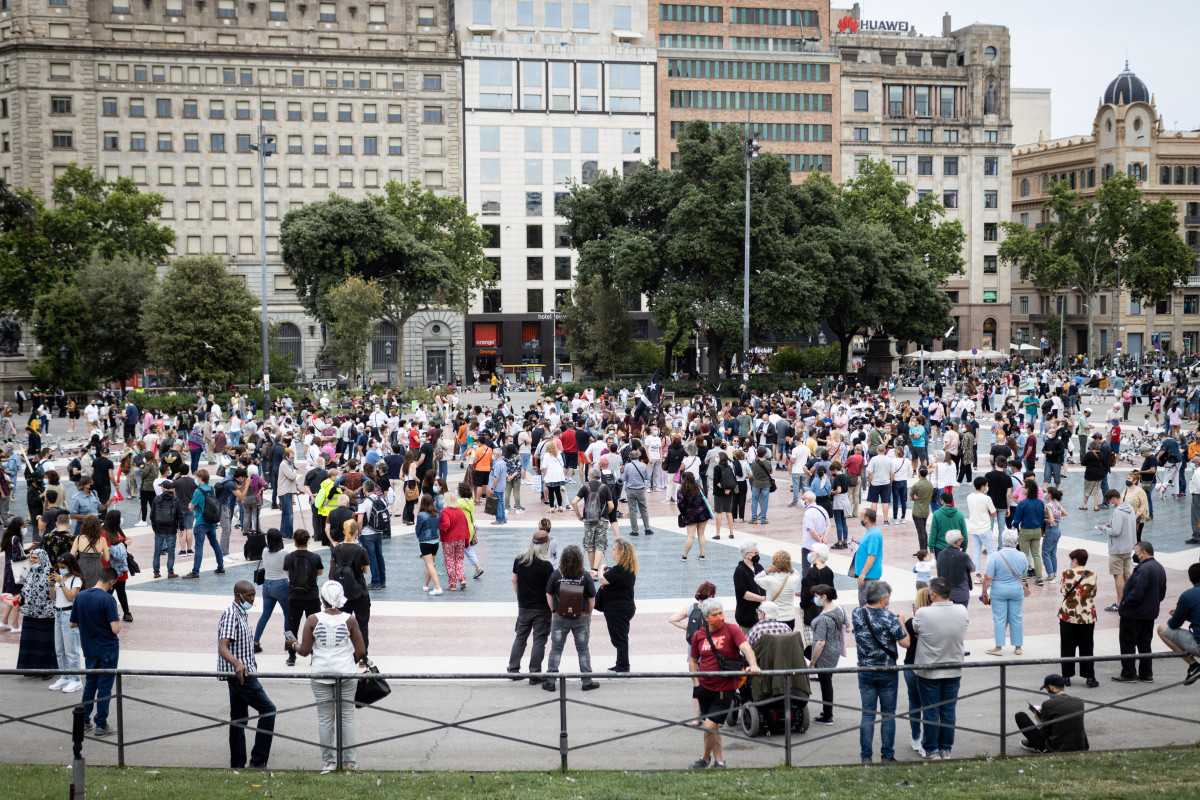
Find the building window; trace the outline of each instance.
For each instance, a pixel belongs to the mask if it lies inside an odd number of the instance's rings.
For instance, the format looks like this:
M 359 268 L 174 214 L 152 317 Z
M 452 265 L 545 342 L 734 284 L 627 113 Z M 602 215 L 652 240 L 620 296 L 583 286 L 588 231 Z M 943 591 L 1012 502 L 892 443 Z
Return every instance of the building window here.
M 438 74 L 425 74 L 423 77 L 423 89 L 440 91 L 442 87 L 442 76 Z
M 1156 302 L 1155 311 L 1155 315 L 1163 315 L 1171 313 L 1171 298 L 1167 297 Z
M 1183 314 L 1200 314 L 1200 295 L 1193 294 L 1184 296 L 1184 305 Z
M 984 130 L 984 143 L 998 143 L 998 131 L 994 130 Z
M 958 157 L 944 157 L 943 162 L 943 174 L 949 176 L 958 175 Z
M 995 209 L 999 207 L 998 202 L 998 190 L 984 190 L 984 209 Z
M 865 127 L 855 127 L 854 129 L 853 136 L 854 140 L 861 141 L 865 141 L 869 140 L 869 129 Z
M 853 110 L 856 112 L 866 112 L 869 110 L 868 99 L 868 90 L 854 90 L 853 101 Z
M 540 288 L 534 289 L 527 289 L 527 313 L 539 313 L 543 311 L 543 299 L 544 291 Z
M 947 129 L 943 131 L 943 143 L 957 143 L 959 140 L 959 131 L 956 129 Z
M 436 17 L 434 7 L 418 7 L 418 25 L 423 26 L 432 26 L 436 24 Z
M 998 169 L 999 157 L 984 157 L 984 176 L 995 176 L 999 174 Z
M 105 132 L 103 135 L 103 149 L 107 151 L 115 151 L 119 150 L 119 145 L 118 134 L 115 132 Z
M 225 134 L 215 133 L 210 135 L 210 152 L 225 152 Z
M 160 152 L 169 152 L 173 150 L 173 140 L 171 134 L 169 133 L 160 132 L 157 137 L 157 150 Z
M 336 22 L 336 5 L 333 3 L 320 3 L 318 8 L 319 14 L 319 21 L 326 22 Z
M 933 175 L 933 156 L 918 156 L 918 175 Z
M 51 97 L 50 102 L 50 113 L 56 115 L 68 115 L 72 113 L 72 99 L 69 97 Z
M 921 143 L 933 143 L 933 129 L 917 129 L 917 141 Z
M 52 148 L 58 150 L 68 150 L 73 149 L 73 133 L 70 131 L 52 131 Z
M 897 175 L 905 175 L 907 172 L 907 158 L 904 156 L 892 156 L 892 163 L 893 173 Z
M 899 128 L 893 128 L 891 131 L 891 141 L 898 143 L 907 142 L 907 129 Z
M 529 256 L 527 259 L 527 274 L 526 279 L 532 281 L 539 281 L 543 279 L 543 258 L 540 256 Z
M 955 190 L 945 190 L 943 193 L 943 204 L 946 209 L 956 209 L 958 206 L 958 192 Z
M 984 241 L 998 241 L 998 227 L 997 223 L 984 223 Z
M 988 256 L 984 256 L 984 266 L 983 270 L 984 274 L 988 274 L 993 275 L 998 273 L 998 257 L 993 255 Z
M 1028 315 L 1029 311 L 1029 300 L 1028 296 L 1021 296 L 1019 299 L 1019 314 L 1024 315 Z
M 1029 195 L 1030 191 L 1030 184 L 1028 179 L 1022 179 L 1020 183 L 1019 193 L 1021 197 L 1025 197 Z
M 442 123 L 443 119 L 442 112 L 442 107 L 436 106 L 426 106 L 423 110 L 423 121 L 426 123 Z
M 369 137 L 364 137 L 364 154 L 369 155 L 378 155 L 378 137 L 371 136 Z
M 130 117 L 142 117 L 145 115 L 144 110 L 144 98 L 131 98 L 130 103 Z
M 539 217 L 543 215 L 543 205 L 542 192 L 538 191 L 529 191 L 525 193 L 526 199 L 526 215 L 530 217 Z

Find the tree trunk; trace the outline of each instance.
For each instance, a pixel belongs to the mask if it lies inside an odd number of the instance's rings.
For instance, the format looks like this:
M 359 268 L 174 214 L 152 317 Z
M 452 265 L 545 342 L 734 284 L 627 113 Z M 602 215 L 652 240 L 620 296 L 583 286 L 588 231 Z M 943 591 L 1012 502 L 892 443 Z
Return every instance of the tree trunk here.
M 836 330 L 833 331 L 839 340 L 840 360 L 840 367 L 839 372 L 846 374 L 850 373 L 849 364 L 850 349 L 853 337 L 853 332 L 843 333 Z
M 722 359 L 720 354 L 724 343 L 723 339 L 710 328 L 705 337 L 708 343 L 708 380 L 715 383 L 719 377 L 719 369 Z
M 673 352 L 678 343 L 683 336 L 684 330 L 680 325 L 675 336 L 665 343 L 664 352 L 663 375 L 664 380 L 668 379 L 673 372 L 672 368 Z
M 398 313 L 400 315 L 390 315 L 383 317 L 386 321 L 390 322 L 395 326 L 397 333 L 397 343 L 395 354 L 394 382 L 397 386 L 402 385 L 404 341 L 404 328 L 406 323 L 415 313 L 415 308 Z M 464 362 L 464 376 L 466 375 L 466 366 Z M 464 361 L 467 357 L 464 352 Z
M 1095 363 L 1094 340 L 1094 316 L 1093 311 L 1094 295 L 1089 294 L 1085 297 L 1087 316 L 1087 349 L 1088 365 L 1089 369 L 1094 368 Z

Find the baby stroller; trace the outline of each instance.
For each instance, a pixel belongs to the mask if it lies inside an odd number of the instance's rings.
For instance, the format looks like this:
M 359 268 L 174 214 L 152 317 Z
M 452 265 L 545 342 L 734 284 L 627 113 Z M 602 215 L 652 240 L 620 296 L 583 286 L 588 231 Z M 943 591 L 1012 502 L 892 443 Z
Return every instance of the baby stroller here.
M 737 719 L 744 734 L 752 737 L 764 732 L 767 736 L 783 733 L 786 720 L 785 677 L 749 676 L 739 691 L 737 697 L 740 705 L 730 712 L 730 724 Z M 788 634 L 770 634 L 762 636 L 753 647 L 759 667 L 764 670 L 804 669 L 808 666 L 803 653 L 803 642 L 800 633 Z M 810 693 L 809 677 L 805 675 L 792 676 L 790 690 L 792 731 L 804 733 L 810 727 L 811 717 L 807 704 Z

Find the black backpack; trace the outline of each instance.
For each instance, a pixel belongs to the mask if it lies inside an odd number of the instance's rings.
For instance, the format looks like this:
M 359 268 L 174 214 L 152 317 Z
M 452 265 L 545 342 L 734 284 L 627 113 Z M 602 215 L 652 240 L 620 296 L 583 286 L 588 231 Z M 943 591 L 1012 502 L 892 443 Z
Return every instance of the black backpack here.
M 212 525 L 220 522 L 221 516 L 220 505 L 216 498 L 215 492 L 210 489 L 207 492 L 201 489 L 205 501 L 202 513 L 202 519 L 204 523 Z
M 340 544 L 331 549 L 331 556 L 334 563 L 334 567 L 329 579 L 337 581 L 342 585 L 346 599 L 352 601 L 362 596 L 364 590 L 362 584 L 362 574 L 358 572 L 353 563 L 353 557 L 347 562 L 341 558 L 340 551 L 349 545 Z M 350 545 L 356 549 L 359 545 Z
M 163 494 L 155 498 L 153 512 L 153 522 L 159 526 L 172 527 L 175 525 L 176 515 L 175 496 Z
M 375 531 L 386 533 L 390 531 L 390 514 L 386 502 L 376 496 L 371 496 L 368 501 L 371 506 L 366 519 L 367 527 Z
M 686 638 L 687 643 L 690 645 L 695 634 L 698 631 L 704 626 L 705 622 L 699 603 L 695 603 L 689 614 L 687 619 Z

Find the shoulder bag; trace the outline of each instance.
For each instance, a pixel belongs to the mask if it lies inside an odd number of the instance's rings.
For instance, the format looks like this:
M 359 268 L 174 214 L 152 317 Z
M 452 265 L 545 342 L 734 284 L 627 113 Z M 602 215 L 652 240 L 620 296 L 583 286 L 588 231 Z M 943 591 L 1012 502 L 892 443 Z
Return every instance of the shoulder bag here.
M 1018 576 L 1001 552 L 998 551 L 997 554 L 1005 564 L 1009 570 L 1022 586 L 1024 595 L 1025 597 L 1029 597 L 1031 593 L 1028 583 L 1023 577 Z
M 730 659 L 721 655 L 717 649 L 712 639 L 707 623 L 704 623 L 703 629 L 711 650 L 717 661 L 720 671 L 745 671 L 749 665 L 748 661 L 740 653 L 734 658 Z M 738 683 L 739 690 L 745 682 L 746 678 L 742 677 Z
M 371 704 L 386 697 L 392 692 L 386 680 L 375 676 L 379 675 L 379 670 L 365 655 L 359 663 L 359 678 L 355 693 L 355 701 L 356 707 Z

